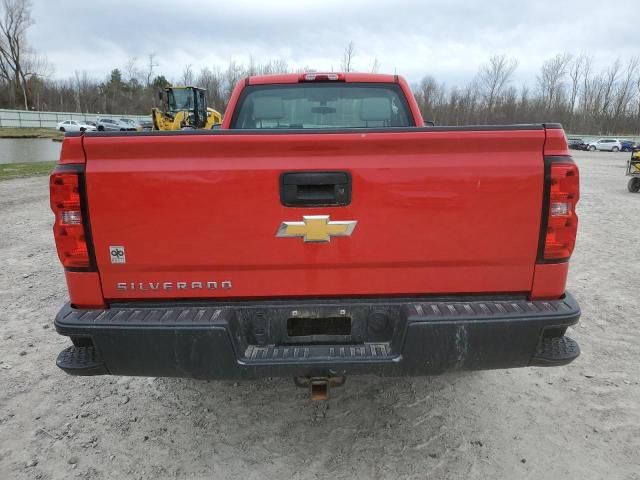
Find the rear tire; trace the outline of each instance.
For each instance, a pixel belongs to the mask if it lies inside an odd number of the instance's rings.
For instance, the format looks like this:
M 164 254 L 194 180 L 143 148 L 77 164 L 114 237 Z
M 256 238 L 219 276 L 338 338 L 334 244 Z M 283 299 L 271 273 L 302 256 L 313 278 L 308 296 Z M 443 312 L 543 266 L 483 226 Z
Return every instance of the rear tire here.
M 634 177 L 629 180 L 628 184 L 628 188 L 629 192 L 633 193 L 637 193 L 640 192 L 640 177 Z
M 100 125 L 99 127 L 98 125 L 98 131 L 104 131 L 104 126 Z
M 65 131 L 64 127 L 60 127 L 60 132 L 65 132 Z
M 612 149 L 612 152 L 616 153 L 619 152 L 619 148 L 616 146 L 615 145 Z
M 592 145 L 593 146 L 589 146 L 588 149 L 589 151 L 594 152 L 596 149 L 596 147 Z

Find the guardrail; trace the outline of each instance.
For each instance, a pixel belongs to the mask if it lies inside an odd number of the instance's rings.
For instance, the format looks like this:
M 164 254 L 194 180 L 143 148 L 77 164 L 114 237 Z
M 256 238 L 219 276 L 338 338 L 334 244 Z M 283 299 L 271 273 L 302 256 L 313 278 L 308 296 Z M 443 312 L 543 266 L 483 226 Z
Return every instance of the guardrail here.
M 141 120 L 151 121 L 151 116 L 130 115 L 122 114 L 123 115 L 88 113 L 66 112 L 56 112 L 34 111 L 18 110 L 0 109 L 0 128 L 55 128 L 58 122 L 69 120 L 86 121 L 96 121 L 96 117 L 117 119 L 124 118 L 128 118 L 140 121 Z

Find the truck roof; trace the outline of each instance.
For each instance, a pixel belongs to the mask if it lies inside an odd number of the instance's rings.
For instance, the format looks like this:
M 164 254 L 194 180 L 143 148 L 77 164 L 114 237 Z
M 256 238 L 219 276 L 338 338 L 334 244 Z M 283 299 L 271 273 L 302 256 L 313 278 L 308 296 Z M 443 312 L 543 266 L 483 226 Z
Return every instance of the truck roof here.
M 370 73 L 359 73 L 351 72 L 347 73 L 337 72 L 303 72 L 299 73 L 279 74 L 251 76 L 245 79 L 246 84 L 251 85 L 278 84 L 297 83 L 307 75 L 326 75 L 329 73 L 340 76 L 343 81 L 348 82 L 371 83 L 398 83 L 401 77 L 397 75 Z

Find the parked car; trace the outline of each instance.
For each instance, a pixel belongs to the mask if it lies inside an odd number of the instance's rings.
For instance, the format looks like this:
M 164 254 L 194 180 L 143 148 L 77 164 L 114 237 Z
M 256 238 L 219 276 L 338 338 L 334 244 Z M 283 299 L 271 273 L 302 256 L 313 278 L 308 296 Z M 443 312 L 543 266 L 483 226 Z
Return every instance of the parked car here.
M 97 123 L 97 130 L 102 131 L 135 131 L 136 129 L 132 126 L 128 124 L 115 119 L 109 118 L 98 118 Z
M 570 149 L 581 150 L 586 150 L 586 145 L 583 139 L 581 138 L 574 137 L 570 137 L 566 140 L 568 141 L 568 145 Z
M 142 131 L 148 131 L 153 130 L 153 122 L 150 120 L 141 120 L 139 123 L 142 129 Z
M 142 128 L 139 122 L 133 119 L 125 118 L 119 118 L 120 122 L 134 128 L 137 132 L 142 130 Z
M 596 141 L 590 142 L 588 145 L 588 150 L 591 151 L 597 151 L 595 150 L 617 152 L 621 150 L 622 146 L 620 141 L 616 139 L 607 138 L 605 139 L 600 139 Z
M 636 142 L 628 140 L 620 140 L 621 146 L 621 151 L 626 152 L 630 152 L 634 150 L 639 144 Z
M 56 127 L 59 131 L 64 132 L 72 132 L 95 131 L 96 127 L 86 122 L 79 121 L 73 120 L 68 120 L 66 121 L 58 122 Z

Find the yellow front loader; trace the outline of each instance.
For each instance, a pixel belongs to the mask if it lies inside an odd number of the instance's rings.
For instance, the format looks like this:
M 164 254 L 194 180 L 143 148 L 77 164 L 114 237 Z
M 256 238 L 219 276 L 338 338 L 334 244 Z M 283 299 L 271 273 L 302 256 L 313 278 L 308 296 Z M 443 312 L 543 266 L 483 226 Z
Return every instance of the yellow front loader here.
M 627 161 L 627 176 L 631 177 L 628 183 L 628 188 L 629 192 L 636 193 L 640 192 L 640 145 L 633 148 L 630 160 Z
M 207 107 L 206 89 L 190 86 L 182 86 L 180 87 L 168 87 L 164 89 L 164 92 L 160 92 L 160 98 L 164 104 L 164 110 L 157 108 L 152 109 L 153 130 L 180 130 L 185 128 L 206 129 L 210 129 L 215 125 L 222 123 L 222 116 L 218 111 Z

